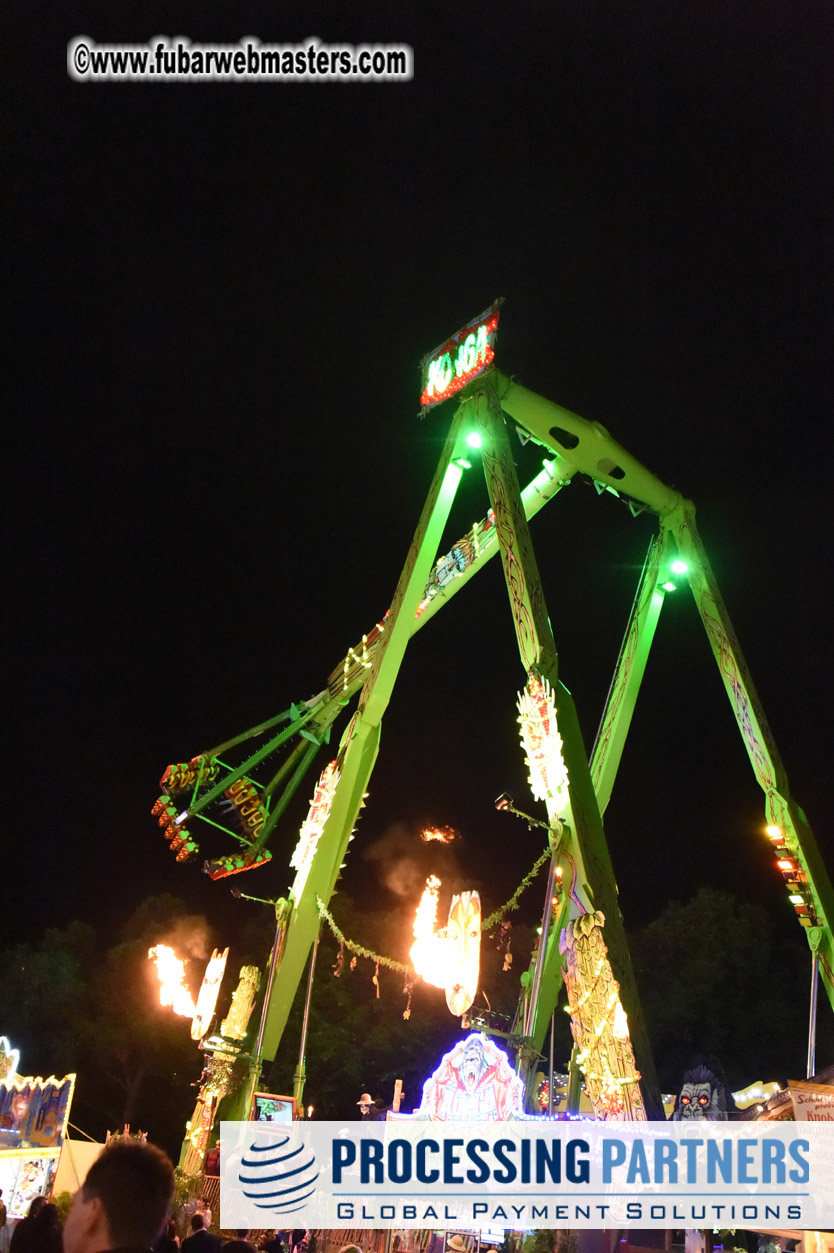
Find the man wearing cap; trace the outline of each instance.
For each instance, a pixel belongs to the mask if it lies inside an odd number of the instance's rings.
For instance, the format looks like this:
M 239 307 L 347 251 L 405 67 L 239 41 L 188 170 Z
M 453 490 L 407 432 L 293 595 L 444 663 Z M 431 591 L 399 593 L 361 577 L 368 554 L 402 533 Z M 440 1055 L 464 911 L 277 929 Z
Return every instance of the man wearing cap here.
M 386 1120 L 386 1111 L 378 1106 L 368 1092 L 362 1094 L 357 1104 L 359 1110 L 361 1120 L 366 1122 Z

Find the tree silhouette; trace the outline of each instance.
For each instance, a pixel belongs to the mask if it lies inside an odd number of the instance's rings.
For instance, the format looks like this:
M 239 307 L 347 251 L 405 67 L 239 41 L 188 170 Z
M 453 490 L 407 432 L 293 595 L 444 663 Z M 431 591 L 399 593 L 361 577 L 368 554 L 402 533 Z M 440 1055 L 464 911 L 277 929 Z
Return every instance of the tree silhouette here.
M 711 1053 L 722 1061 L 730 1084 L 735 1090 L 756 1081 L 804 1076 L 807 1051 L 810 953 L 800 934 L 778 927 L 769 914 L 757 906 L 741 903 L 725 892 L 703 887 L 688 904 L 669 903 L 659 918 L 635 934 L 632 945 L 638 982 L 658 1071 L 665 1090 L 674 1092 L 693 1053 Z M 834 1051 L 834 1024 L 821 995 L 818 1023 L 818 1056 L 830 1057 Z

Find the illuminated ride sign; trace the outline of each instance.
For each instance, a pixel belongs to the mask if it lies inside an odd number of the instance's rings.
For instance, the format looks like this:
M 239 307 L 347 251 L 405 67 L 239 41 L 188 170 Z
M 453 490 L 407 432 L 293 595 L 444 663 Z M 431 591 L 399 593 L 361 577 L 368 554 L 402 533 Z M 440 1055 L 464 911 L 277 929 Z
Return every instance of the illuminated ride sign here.
M 451 397 L 482 372 L 494 360 L 499 316 L 497 303 L 456 332 L 450 339 L 425 356 L 421 364 L 421 376 L 422 388 L 420 404 L 423 411 Z

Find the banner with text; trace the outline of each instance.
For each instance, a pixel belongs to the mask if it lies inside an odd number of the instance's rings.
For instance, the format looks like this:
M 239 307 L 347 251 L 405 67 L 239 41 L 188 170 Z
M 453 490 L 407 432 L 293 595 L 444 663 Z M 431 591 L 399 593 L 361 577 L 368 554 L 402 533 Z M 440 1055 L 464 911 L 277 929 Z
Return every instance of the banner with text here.
M 221 1123 L 220 1224 L 227 1229 L 282 1227 L 493 1228 L 760 1227 L 819 1229 L 834 1227 L 834 1151 L 823 1125 L 709 1122 L 649 1123 L 563 1122 L 545 1120 L 463 1123 L 405 1119 L 378 1123 L 299 1122 L 279 1125 L 260 1122 Z

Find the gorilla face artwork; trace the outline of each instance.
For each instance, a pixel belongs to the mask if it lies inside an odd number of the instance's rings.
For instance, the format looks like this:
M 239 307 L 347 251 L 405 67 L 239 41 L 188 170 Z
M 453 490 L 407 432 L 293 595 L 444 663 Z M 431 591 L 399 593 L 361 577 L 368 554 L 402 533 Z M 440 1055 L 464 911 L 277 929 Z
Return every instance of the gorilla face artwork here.
M 457 1043 L 442 1059 L 440 1064 L 424 1086 L 419 1116 L 441 1121 L 452 1120 L 478 1122 L 500 1120 L 522 1113 L 523 1108 L 524 1085 L 510 1064 L 506 1054 L 489 1038 L 482 1034 L 474 1033 Z
M 727 1121 L 732 1111 L 737 1113 L 737 1107 L 727 1084 L 723 1069 L 717 1059 L 710 1058 L 704 1063 L 694 1065 L 684 1074 L 680 1091 L 676 1099 L 672 1121 L 694 1120 Z
M 720 1109 L 717 1089 L 708 1082 L 697 1083 L 693 1082 L 685 1082 L 682 1087 L 678 1100 L 678 1110 L 676 1114 L 676 1120 L 688 1120 L 692 1119 L 709 1120 L 726 1120 L 727 1116 L 726 1110 Z
M 459 1076 L 463 1086 L 467 1092 L 474 1092 L 489 1068 L 489 1064 L 486 1059 L 482 1041 L 476 1037 L 469 1037 L 466 1041 L 462 1060 L 459 1067 Z

